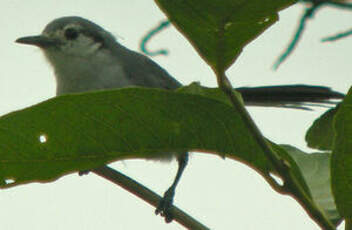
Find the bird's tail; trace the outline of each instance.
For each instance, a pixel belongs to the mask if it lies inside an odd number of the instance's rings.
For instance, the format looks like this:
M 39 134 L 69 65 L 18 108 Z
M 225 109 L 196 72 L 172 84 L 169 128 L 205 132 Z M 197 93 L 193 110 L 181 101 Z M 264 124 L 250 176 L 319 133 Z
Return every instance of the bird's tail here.
M 332 90 L 328 87 L 321 86 L 301 85 L 280 85 L 276 86 L 248 87 L 236 88 L 236 91 L 240 92 L 244 101 L 245 105 L 252 106 L 259 106 L 280 107 L 300 109 L 311 110 L 310 106 L 329 107 L 329 105 L 336 104 L 338 100 L 343 99 L 345 95 L 341 93 Z

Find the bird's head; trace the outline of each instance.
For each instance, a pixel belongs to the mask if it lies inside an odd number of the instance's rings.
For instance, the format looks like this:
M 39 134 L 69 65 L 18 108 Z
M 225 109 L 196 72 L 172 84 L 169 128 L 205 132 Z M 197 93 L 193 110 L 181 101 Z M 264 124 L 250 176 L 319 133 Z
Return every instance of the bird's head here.
M 115 38 L 101 27 L 90 21 L 80 17 L 73 16 L 69 17 L 63 17 L 54 20 L 48 24 L 40 35 L 34 36 L 23 37 L 16 40 L 17 43 L 34 45 L 42 49 L 44 53 L 51 63 L 51 64 L 55 65 L 58 60 L 63 59 L 68 61 L 72 58 L 89 58 L 90 56 L 97 55 L 98 52 L 103 49 L 109 50 L 108 48 L 109 44 L 115 42 Z
M 115 48 L 123 47 L 118 44 L 113 36 L 101 27 L 90 21 L 80 17 L 63 17 L 54 20 L 48 24 L 40 35 L 34 36 L 23 37 L 16 40 L 17 43 L 32 45 L 39 47 L 44 53 L 49 62 L 54 68 L 55 75 L 57 83 L 57 94 L 86 91 L 104 88 L 108 88 L 111 84 L 112 76 L 121 76 L 122 70 L 116 60 L 120 50 Z

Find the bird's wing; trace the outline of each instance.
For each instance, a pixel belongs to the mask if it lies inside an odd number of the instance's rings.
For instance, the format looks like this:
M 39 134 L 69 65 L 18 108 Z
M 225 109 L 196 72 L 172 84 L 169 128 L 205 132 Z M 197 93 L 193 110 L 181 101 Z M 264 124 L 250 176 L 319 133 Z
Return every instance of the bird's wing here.
M 178 88 L 182 85 L 161 67 L 156 63 L 147 57 L 143 55 L 133 51 L 128 51 L 124 56 L 124 60 L 122 60 L 123 64 L 124 70 L 131 83 L 136 86 L 148 87 L 153 88 L 174 89 Z

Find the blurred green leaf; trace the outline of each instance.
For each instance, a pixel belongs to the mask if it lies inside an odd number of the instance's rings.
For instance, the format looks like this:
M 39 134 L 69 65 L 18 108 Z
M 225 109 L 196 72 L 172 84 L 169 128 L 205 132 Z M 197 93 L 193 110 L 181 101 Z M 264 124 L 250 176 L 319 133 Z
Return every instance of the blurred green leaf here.
M 8 114 L 0 118 L 0 176 L 1 188 L 34 181 L 39 181 L 43 182 L 53 180 L 60 176 L 74 171 L 91 169 L 115 160 L 131 158 L 141 158 L 170 157 L 167 152 L 179 152 L 190 150 L 218 153 L 222 156 L 238 159 L 265 173 L 271 168 L 263 153 L 247 130 L 234 108 L 217 100 L 202 96 L 155 89 L 130 88 L 110 91 L 97 92 L 57 97 L 26 109 Z
M 193 0 L 180 0 L 176 1 L 160 0 L 156 0 L 156 2 L 178 29 L 188 38 L 203 59 L 216 71 L 221 72 L 229 67 L 239 55 L 245 45 L 246 45 L 262 33 L 266 29 L 278 20 L 278 11 L 283 9 L 295 3 L 297 0 L 205 0 L 201 1 Z
M 181 152 L 189 150 L 194 150 L 214 153 L 244 162 L 258 171 L 264 176 L 268 176 L 272 168 L 261 149 L 255 142 L 233 107 L 229 104 L 227 99 L 219 89 L 204 88 L 197 84 L 192 84 L 175 92 L 155 89 L 132 88 L 72 95 L 61 96 L 20 111 L 14 112 L 0 117 L 0 173 L 1 187 L 8 187 L 23 183 L 37 181 L 44 182 L 54 180 L 60 176 L 74 171 L 91 169 L 115 160 L 134 158 L 141 158 L 170 157 L 169 152 Z M 295 163 L 283 149 L 271 142 L 276 151 L 291 164 L 303 187 L 309 192 Z M 9 179 L 13 179 L 15 183 L 9 183 Z
M 335 133 L 334 134 L 333 123 L 334 117 L 337 111 L 338 107 L 332 109 L 330 109 L 322 115 L 317 119 L 316 119 L 312 125 L 308 130 L 305 137 L 306 142 L 309 147 L 321 150 L 332 150 Z
M 336 225 L 342 220 L 337 210 L 331 190 L 330 163 L 330 159 L 331 155 L 329 152 L 313 153 L 306 153 L 292 146 L 286 145 L 279 145 L 286 150 L 289 154 L 296 162 L 308 186 L 313 198 L 314 202 L 323 209 L 325 213 L 332 223 Z
M 334 147 L 332 157 L 331 166 L 332 186 L 332 190 L 335 197 L 336 204 L 340 214 L 341 215 L 346 218 L 351 218 L 352 216 L 352 146 L 352 87 L 344 100 L 341 104 L 335 117 L 334 127 L 336 134 L 334 142 Z

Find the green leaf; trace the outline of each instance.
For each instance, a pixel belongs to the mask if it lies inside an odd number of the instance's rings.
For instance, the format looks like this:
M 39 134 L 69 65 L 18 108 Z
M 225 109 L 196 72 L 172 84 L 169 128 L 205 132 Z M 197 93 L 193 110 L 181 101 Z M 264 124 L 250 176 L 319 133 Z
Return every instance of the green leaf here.
M 35 181 L 44 182 L 52 181 L 65 174 L 77 171 L 95 168 L 112 161 L 133 158 L 144 158 L 170 157 L 170 152 L 181 152 L 193 150 L 219 154 L 223 157 L 231 158 L 245 163 L 256 170 L 265 177 L 269 177 L 269 173 L 275 173 L 263 152 L 251 135 L 235 110 L 228 102 L 226 97 L 222 97 L 222 91 L 215 89 L 203 88 L 195 83 L 176 92 L 158 89 L 130 88 L 81 94 L 61 96 L 20 111 L 11 113 L 0 118 L 0 187 L 4 188 Z M 276 152 L 289 163 L 297 179 L 308 195 L 311 194 L 295 162 L 281 147 L 271 143 Z M 7 179 L 13 179 L 12 183 Z M 40 139 L 45 136 L 45 140 Z
M 216 153 L 226 157 L 242 160 L 266 175 L 271 168 L 259 146 L 255 142 L 233 107 L 219 101 L 203 96 L 173 92 L 157 89 L 127 88 L 117 90 L 96 92 L 72 95 L 60 96 L 26 109 L 8 114 L 0 118 L 0 187 L 7 187 L 35 181 L 45 182 L 54 180 L 60 176 L 74 171 L 91 169 L 115 160 L 131 158 L 141 158 L 170 157 L 170 152 L 181 152 L 189 150 L 193 150 Z
M 352 216 L 352 146 L 352 87 L 348 94 L 345 98 L 341 104 L 335 118 L 334 126 L 336 134 L 334 142 L 334 146 L 331 164 L 332 188 L 338 210 L 341 215 L 346 218 L 351 218 Z
M 217 72 L 222 72 L 230 66 L 240 54 L 244 46 L 245 46 L 278 20 L 278 11 L 295 3 L 297 0 L 205 0 L 201 1 L 193 0 L 179 0 L 175 1 L 163 0 L 156 0 L 156 2 L 178 29 L 187 37 L 203 59 Z
M 279 145 L 284 148 L 296 162 L 307 184 L 312 195 L 312 197 L 315 203 L 324 210 L 325 213 L 332 223 L 336 225 L 342 220 L 337 210 L 331 190 L 330 163 L 330 159 L 331 155 L 329 152 L 313 153 L 306 153 L 294 147 L 287 145 Z
M 178 89 L 177 88 L 177 92 L 192 94 L 199 95 L 216 100 L 221 102 L 227 104 L 232 107 L 233 106 L 229 99 L 227 95 L 225 95 L 223 91 L 218 88 L 212 88 L 201 86 L 199 82 L 194 82 L 190 84 L 190 85 L 182 87 Z M 242 103 L 244 105 L 242 97 L 240 93 L 235 90 L 233 90 L 233 92 L 236 96 Z
M 305 139 L 309 147 L 321 150 L 332 150 L 333 146 L 333 143 L 335 135 L 333 127 L 333 123 L 334 117 L 337 111 L 338 107 L 331 109 L 326 112 L 317 119 L 314 122 L 311 127 L 307 131 Z

